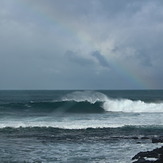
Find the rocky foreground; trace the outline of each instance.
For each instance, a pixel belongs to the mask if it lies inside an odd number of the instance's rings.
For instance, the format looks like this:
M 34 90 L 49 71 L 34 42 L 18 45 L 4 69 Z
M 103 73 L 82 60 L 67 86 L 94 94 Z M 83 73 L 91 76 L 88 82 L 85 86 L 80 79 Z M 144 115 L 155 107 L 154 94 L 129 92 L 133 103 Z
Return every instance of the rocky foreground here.
M 137 160 L 132 163 L 163 163 L 163 145 L 161 148 L 157 148 L 151 151 L 141 152 L 140 152 L 133 157 L 132 160 Z M 152 143 L 163 143 L 163 137 L 158 137 L 160 138 L 154 138 L 152 139 Z

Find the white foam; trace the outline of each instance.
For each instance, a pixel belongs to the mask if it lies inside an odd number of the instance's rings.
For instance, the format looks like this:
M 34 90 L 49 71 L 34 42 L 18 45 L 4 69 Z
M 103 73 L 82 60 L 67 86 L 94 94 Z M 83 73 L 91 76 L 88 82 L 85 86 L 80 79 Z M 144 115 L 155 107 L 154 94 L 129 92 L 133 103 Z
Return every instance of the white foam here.
M 9 127 L 15 127 L 13 128 L 22 127 L 52 127 L 68 129 L 75 129 L 96 128 L 107 128 L 105 127 L 115 128 L 124 126 L 128 125 L 133 126 L 142 126 L 146 125 L 149 126 L 154 125 L 152 126 L 162 125 L 163 127 L 163 120 L 162 122 L 163 117 L 163 113 L 141 113 L 137 114 L 133 113 L 111 113 L 109 112 L 105 114 L 65 114 L 59 116 L 55 115 L 54 115 L 35 117 L 21 117 L 6 119 L 1 119 L 0 122 L 0 128 Z
M 152 113 L 150 112 L 163 112 L 163 103 L 146 103 L 142 101 L 138 100 L 140 101 L 134 101 L 127 99 L 120 99 L 122 100 L 114 99 L 108 99 L 104 102 L 103 106 L 106 111 L 119 112 L 133 112 L 137 113 L 146 112 Z
M 101 121 L 88 121 L 90 122 L 79 121 L 75 123 L 74 121 L 64 122 L 40 122 L 42 121 L 35 122 L 19 121 L 15 121 L 14 123 L 10 121 L 6 123 L 1 122 L 3 123 L 0 124 L 0 128 L 11 127 L 15 128 L 22 127 L 52 127 L 56 128 L 71 129 L 78 129 L 95 128 L 107 128 L 105 127 L 115 128 L 125 126 L 121 124 L 114 124 L 104 123 L 103 121 L 99 122 Z
M 136 101 L 133 101 L 129 99 L 113 99 L 109 98 L 104 94 L 100 92 L 94 91 L 76 91 L 69 94 L 68 94 L 61 99 L 64 101 L 71 101 L 71 100 L 79 102 L 83 101 L 87 101 L 91 103 L 95 103 L 95 102 L 99 101 L 103 102 L 103 109 L 104 107 L 105 111 L 118 112 L 133 112 L 137 113 L 146 112 L 152 113 L 150 112 L 163 112 L 163 103 L 146 103 L 140 100 Z
M 104 103 L 102 107 L 106 110 L 107 114 L 61 114 L 63 113 L 57 114 L 55 113 L 44 116 L 36 117 L 26 117 L 6 118 L 0 119 L 0 128 L 9 127 L 36 127 L 34 126 L 42 127 L 53 127 L 71 129 L 93 128 L 114 127 L 121 127 L 127 125 L 163 125 L 163 103 L 146 103 L 140 100 L 135 101 L 128 99 L 113 99 L 109 98 L 104 94 L 99 92 L 91 91 L 79 91 L 68 94 L 61 100 L 66 101 L 70 101 L 72 100 L 81 102 L 82 101 L 87 101 L 93 103 L 100 101 Z M 125 112 L 121 114 L 115 112 Z M 141 114 L 134 114 L 139 113 Z M 112 113 L 109 112 L 114 112 Z

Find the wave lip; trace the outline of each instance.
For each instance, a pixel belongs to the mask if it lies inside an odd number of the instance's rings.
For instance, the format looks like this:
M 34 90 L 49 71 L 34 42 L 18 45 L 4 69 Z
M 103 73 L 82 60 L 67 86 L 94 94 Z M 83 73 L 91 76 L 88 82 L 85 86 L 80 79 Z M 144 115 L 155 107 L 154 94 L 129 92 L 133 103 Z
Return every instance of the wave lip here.
M 107 100 L 108 99 L 106 95 L 102 93 L 93 91 L 77 91 L 70 93 L 66 95 L 61 99 L 64 101 L 72 101 L 81 102 L 86 101 L 91 103 L 95 103 L 101 101 L 99 102 L 103 102 Z

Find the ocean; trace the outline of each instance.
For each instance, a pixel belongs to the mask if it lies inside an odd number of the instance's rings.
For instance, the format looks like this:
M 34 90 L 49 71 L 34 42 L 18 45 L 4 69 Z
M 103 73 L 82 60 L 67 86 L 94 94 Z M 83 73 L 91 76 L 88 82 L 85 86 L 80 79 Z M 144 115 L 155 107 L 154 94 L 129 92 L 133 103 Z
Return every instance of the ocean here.
M 132 163 L 132 157 L 141 151 L 151 150 L 157 147 L 161 147 L 162 143 L 152 143 L 152 138 L 163 136 L 163 90 L 96 90 L 92 91 L 76 90 L 40 91 L 0 91 L 0 162 L 9 163 L 77 163 L 84 163 L 88 162 L 93 163 Z

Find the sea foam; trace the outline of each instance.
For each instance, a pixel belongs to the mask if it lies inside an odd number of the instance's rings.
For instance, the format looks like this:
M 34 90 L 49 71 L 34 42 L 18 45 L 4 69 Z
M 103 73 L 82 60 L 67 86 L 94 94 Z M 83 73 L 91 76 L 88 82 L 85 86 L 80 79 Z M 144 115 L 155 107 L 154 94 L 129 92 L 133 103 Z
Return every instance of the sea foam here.
M 91 102 L 89 103 L 103 102 L 103 109 L 108 112 L 133 112 L 137 113 L 146 112 L 152 113 L 150 112 L 163 112 L 163 104 L 162 102 L 158 103 L 154 103 L 154 102 L 149 103 L 139 100 L 135 101 L 130 99 L 120 99 L 110 98 L 108 97 L 104 94 L 100 92 L 90 91 L 77 91 L 66 95 L 62 100 L 65 101 L 75 101 L 79 102 L 86 101 Z
M 142 112 L 163 112 L 163 103 L 146 103 L 140 100 L 136 101 L 133 101 L 129 99 L 108 99 L 104 102 L 103 106 L 106 111 L 119 112 L 133 112 L 137 113 Z

